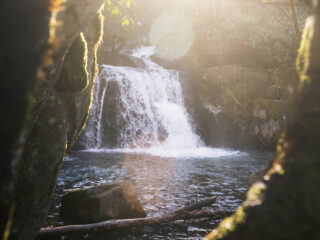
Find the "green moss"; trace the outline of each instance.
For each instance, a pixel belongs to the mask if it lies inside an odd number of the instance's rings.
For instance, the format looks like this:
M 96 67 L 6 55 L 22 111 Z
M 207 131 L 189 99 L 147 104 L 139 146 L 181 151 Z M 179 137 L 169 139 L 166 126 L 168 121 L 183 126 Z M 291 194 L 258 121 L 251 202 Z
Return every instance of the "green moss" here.
M 308 60 L 310 56 L 311 43 L 310 40 L 312 36 L 313 32 L 312 31 L 312 23 L 313 19 L 309 17 L 306 22 L 301 41 L 300 47 L 298 51 L 298 55 L 296 63 L 296 67 L 299 75 L 302 82 L 310 83 L 310 77 L 306 75 L 304 70 L 303 68 L 305 64 Z
M 104 17 L 102 14 L 105 4 L 103 4 L 99 10 L 98 13 L 97 17 L 94 19 L 94 23 L 97 31 L 96 30 L 95 39 L 96 41 L 93 48 L 93 55 L 94 59 L 93 74 L 91 74 L 91 81 L 92 81 L 90 85 L 91 86 L 90 95 L 89 106 L 86 113 L 86 118 L 85 116 L 84 121 L 81 128 L 76 135 L 71 144 L 71 146 L 75 143 L 84 129 L 85 129 L 87 121 L 89 117 L 89 113 L 92 106 L 93 90 L 93 88 L 96 78 L 98 75 L 99 68 L 98 67 L 98 57 L 97 53 L 102 42 L 103 38 L 103 29 Z
M 95 33 L 96 39 L 93 50 L 94 56 L 94 73 L 92 79 L 94 84 L 97 74 L 98 76 L 98 65 L 97 67 L 98 62 L 97 53 L 101 45 L 103 40 L 104 28 L 104 17 L 102 13 L 104 9 L 105 5 L 104 3 L 99 10 L 98 13 L 97 17 L 93 20 L 95 21 L 94 24 L 96 27 L 96 35 Z M 92 99 L 92 96 L 91 97 Z
M 282 114 L 281 103 L 280 103 L 277 101 L 272 100 L 263 98 L 256 98 L 254 102 L 254 105 L 255 107 L 265 109 L 267 113 L 267 116 L 272 118 L 275 120 L 282 120 Z
M 223 220 L 215 230 L 205 237 L 205 240 L 216 240 L 221 239 L 226 236 L 231 232 L 235 230 L 238 224 L 240 224 L 244 222 L 246 218 L 246 215 L 242 207 L 239 207 L 235 214 L 234 214 L 230 217 L 227 218 Z

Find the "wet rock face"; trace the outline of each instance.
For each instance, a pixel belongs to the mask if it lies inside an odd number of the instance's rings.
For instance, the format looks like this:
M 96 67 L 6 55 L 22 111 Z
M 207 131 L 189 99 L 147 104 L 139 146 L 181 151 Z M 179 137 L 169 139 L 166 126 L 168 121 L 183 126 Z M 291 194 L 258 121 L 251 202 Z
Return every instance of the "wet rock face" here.
M 196 82 L 196 88 L 201 99 L 202 107 L 207 114 L 200 113 L 205 119 L 199 127 L 207 144 L 216 146 L 218 145 L 231 147 L 260 148 L 274 148 L 280 135 L 286 125 L 286 120 L 290 110 L 288 102 L 293 94 L 290 90 L 290 86 L 295 86 L 297 82 L 297 78 L 295 74 L 287 74 L 287 80 L 281 72 L 270 72 L 264 69 L 248 68 L 237 65 L 229 65 L 227 66 L 215 67 L 205 70 Z M 289 73 L 288 68 L 282 71 Z
M 108 84 L 105 95 L 104 104 L 104 109 L 102 118 L 104 134 L 103 132 L 103 144 L 109 147 L 114 148 L 119 147 L 121 142 L 121 137 L 119 133 L 122 131 L 126 124 L 126 121 L 121 114 L 121 103 L 119 86 L 116 81 L 109 81 Z
M 253 113 L 253 119 L 251 128 L 252 128 L 254 132 L 254 136 L 258 138 L 262 143 L 266 143 L 267 144 L 271 142 L 275 142 L 279 138 L 281 129 L 280 124 L 280 120 L 271 118 L 268 119 L 267 112 L 265 108 L 254 108 Z
M 89 223 L 103 221 L 109 219 L 115 219 L 138 218 L 145 217 L 146 215 L 138 199 L 134 185 L 130 182 L 121 182 L 117 183 L 111 183 L 103 184 L 98 186 L 75 190 L 69 192 L 62 197 L 60 216 L 64 219 L 71 223 Z
M 63 60 L 63 64 L 61 72 L 55 87 L 58 92 L 62 92 L 75 93 L 84 89 L 89 85 L 88 77 L 86 71 L 86 67 L 87 61 L 85 60 L 87 52 L 87 44 L 84 37 L 78 37 L 72 44 Z

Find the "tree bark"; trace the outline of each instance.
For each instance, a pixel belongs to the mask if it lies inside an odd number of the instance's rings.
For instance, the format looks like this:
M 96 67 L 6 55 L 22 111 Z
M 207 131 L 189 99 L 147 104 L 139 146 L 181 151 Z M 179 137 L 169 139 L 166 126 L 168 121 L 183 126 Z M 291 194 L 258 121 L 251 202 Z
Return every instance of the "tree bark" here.
M 60 0 L 0 0 L 0 7 L 0 97 L 1 107 L 0 130 L 0 149 L 1 153 L 0 168 L 0 240 L 34 239 L 47 215 L 47 211 L 52 194 L 55 188 L 56 179 L 62 163 L 66 147 L 71 145 L 82 130 L 86 120 L 91 99 L 91 90 L 79 91 L 74 95 L 58 92 L 55 88 L 56 81 L 59 77 L 61 68 L 64 64 L 62 60 L 71 45 L 81 32 L 85 33 L 89 48 L 87 57 L 89 64 L 88 74 L 94 78 L 96 71 L 96 52 L 101 33 L 97 34 L 96 44 L 91 49 L 90 40 L 96 39 L 92 34 L 99 30 L 103 19 L 99 17 L 98 24 L 94 25 L 94 20 L 98 20 L 97 12 L 105 0 L 70 0 L 66 1 Z M 55 126 L 46 127 L 50 125 L 50 119 L 54 121 Z M 77 116 L 72 115 L 76 110 Z
M 0 239 L 8 239 L 9 232 L 16 206 L 14 199 L 14 187 L 17 175 L 17 169 L 23 152 L 27 129 L 31 113 L 30 108 L 33 102 L 33 91 L 39 79 L 38 71 L 44 54 L 48 47 L 47 42 L 49 35 L 49 24 L 50 10 L 49 12 L 50 0 L 36 1 L 19 0 L 21 1 L 1 0 L 0 5 L 0 87 L 1 91 L 0 96 L 1 111 L 0 126 L 0 150 L 1 154 L 0 167 Z
M 276 3 L 272 1 L 268 2 L 264 2 L 265 4 L 274 5 L 286 6 L 286 7 L 290 6 L 290 5 L 289 1 L 292 1 L 290 0 L 288 1 L 280 1 L 276 2 Z M 305 6 L 307 5 L 303 2 L 299 1 L 294 1 L 294 4 L 297 6 Z

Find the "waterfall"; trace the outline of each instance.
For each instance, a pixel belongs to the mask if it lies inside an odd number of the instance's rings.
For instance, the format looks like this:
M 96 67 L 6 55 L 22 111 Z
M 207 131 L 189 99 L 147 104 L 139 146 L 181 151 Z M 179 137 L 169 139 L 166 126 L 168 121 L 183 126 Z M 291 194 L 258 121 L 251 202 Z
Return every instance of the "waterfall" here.
M 180 156 L 182 152 L 193 152 L 193 155 L 200 150 L 202 154 L 207 154 L 208 148 L 205 148 L 203 143 L 199 136 L 195 133 L 192 122 L 186 110 L 181 87 L 179 80 L 179 72 L 165 69 L 154 62 L 150 58 L 154 52 L 154 47 L 141 47 L 128 54 L 139 67 L 134 68 L 121 66 L 101 65 L 99 76 L 95 83 L 93 99 L 93 103 L 88 121 L 87 126 L 84 132 L 84 139 L 87 149 L 96 150 L 142 152 L 157 155 Z M 219 154 L 216 149 L 215 154 Z

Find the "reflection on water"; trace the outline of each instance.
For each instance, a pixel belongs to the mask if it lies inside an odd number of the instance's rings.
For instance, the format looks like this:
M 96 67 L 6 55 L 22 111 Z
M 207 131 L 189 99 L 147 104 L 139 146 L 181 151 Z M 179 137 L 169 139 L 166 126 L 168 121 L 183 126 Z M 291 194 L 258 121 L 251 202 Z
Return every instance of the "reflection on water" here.
M 144 155 L 140 155 L 130 153 L 123 155 L 123 165 L 128 173 L 130 177 L 134 182 L 136 186 L 139 186 L 140 198 L 143 203 L 145 203 L 145 210 L 150 214 L 154 211 L 159 211 L 161 207 L 164 200 L 161 194 L 161 190 L 165 190 L 161 186 L 174 176 L 177 166 L 177 159 L 173 158 L 161 158 L 153 156 Z
M 223 156 L 207 158 L 184 158 L 156 157 L 145 154 L 108 152 L 75 152 L 66 157 L 64 165 L 59 176 L 55 198 L 50 209 L 48 221 L 56 219 L 59 211 L 60 197 L 64 192 L 75 188 L 97 185 L 102 183 L 129 180 L 135 184 L 140 201 L 149 216 L 170 210 L 174 210 L 198 199 L 202 199 L 213 196 L 217 196 L 219 201 L 211 207 L 214 209 L 235 210 L 242 202 L 249 184 L 246 180 L 247 177 L 266 168 L 269 160 L 273 157 L 273 153 L 267 152 L 255 152 L 244 154 L 234 154 Z M 98 240 L 107 239 L 200 239 L 215 226 L 217 222 L 204 219 L 200 220 L 177 221 L 173 223 L 150 227 L 143 227 L 127 230 L 118 230 L 111 233 L 103 233 L 87 236 L 76 236 L 71 239 L 79 239 L 86 238 Z M 204 182 L 210 182 L 207 184 L 199 184 Z

